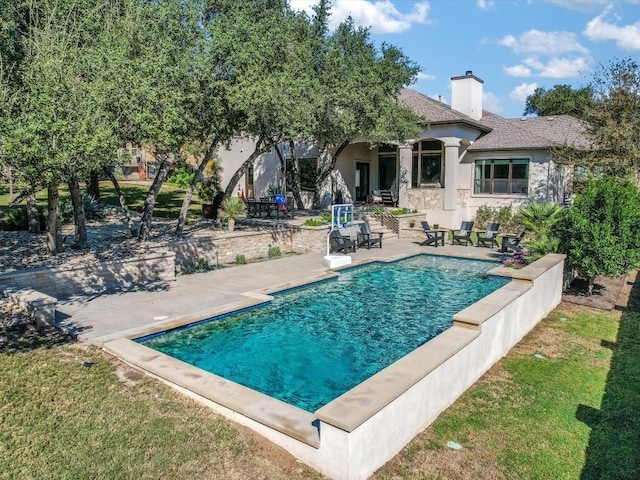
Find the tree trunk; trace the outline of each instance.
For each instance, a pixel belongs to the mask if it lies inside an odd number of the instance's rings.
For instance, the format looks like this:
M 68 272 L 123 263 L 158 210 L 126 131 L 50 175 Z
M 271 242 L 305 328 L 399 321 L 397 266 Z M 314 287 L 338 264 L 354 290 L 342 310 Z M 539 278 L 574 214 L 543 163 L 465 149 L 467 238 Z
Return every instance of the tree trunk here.
M 236 186 L 240 179 L 246 172 L 250 166 L 252 166 L 258 156 L 270 149 L 273 144 L 272 142 L 266 143 L 264 136 L 260 136 L 255 144 L 255 148 L 251 155 L 243 163 L 236 171 L 231 178 L 225 190 L 225 197 L 231 197 Z
M 304 204 L 300 193 L 299 174 L 299 164 L 295 149 L 295 143 L 293 140 L 289 140 L 289 147 L 291 154 L 291 180 L 290 187 L 294 197 L 298 210 L 304 210 Z
M 99 176 L 99 172 L 95 171 L 91 171 L 89 179 L 87 183 L 87 194 L 92 197 L 98 202 L 100 201 L 100 195 Z
M 105 167 L 104 171 L 112 183 L 118 197 L 119 203 L 122 209 L 125 216 L 127 227 L 127 235 L 130 239 L 133 235 L 133 223 L 128 205 L 117 180 L 110 167 Z
M 339 156 L 349 144 L 351 140 L 345 140 L 336 150 L 331 156 L 329 163 L 323 168 L 320 161 L 318 165 L 318 174 L 316 180 L 316 185 L 313 200 L 313 208 L 317 210 L 321 208 L 321 200 L 320 195 L 323 184 L 328 177 L 334 170 Z M 329 153 L 326 144 L 321 150 L 324 154 L 319 155 L 319 160 Z
M 163 152 L 155 156 L 161 160 L 158 171 L 147 194 L 144 204 L 140 225 L 137 237 L 139 241 L 148 241 L 152 225 L 153 211 L 157 197 L 161 187 L 174 165 L 174 154 Z
M 48 220 L 47 243 L 48 254 L 55 255 L 62 250 L 62 243 L 59 202 L 59 196 L 58 185 L 57 184 L 48 187 Z
M 228 232 L 233 232 L 235 228 L 235 219 L 231 217 L 227 218 Z
M 30 233 L 35 234 L 40 233 L 40 215 L 37 207 L 37 203 L 35 194 L 28 195 L 27 202 L 28 228 Z
M 77 249 L 83 249 L 87 247 L 87 238 L 86 217 L 83 200 L 77 177 L 73 174 L 68 183 L 69 190 L 73 207 L 75 230 L 75 236 L 72 248 Z
M 175 234 L 179 236 L 182 236 L 188 213 L 190 203 L 197 184 L 203 180 L 203 173 L 207 165 L 211 160 L 218 147 L 218 142 L 214 141 L 210 146 L 203 159 L 198 166 L 194 177 L 185 193 L 185 195 L 177 223 Z
M 588 288 L 587 295 L 590 296 L 592 295 L 593 290 L 594 286 L 595 276 L 589 276 L 588 279 Z

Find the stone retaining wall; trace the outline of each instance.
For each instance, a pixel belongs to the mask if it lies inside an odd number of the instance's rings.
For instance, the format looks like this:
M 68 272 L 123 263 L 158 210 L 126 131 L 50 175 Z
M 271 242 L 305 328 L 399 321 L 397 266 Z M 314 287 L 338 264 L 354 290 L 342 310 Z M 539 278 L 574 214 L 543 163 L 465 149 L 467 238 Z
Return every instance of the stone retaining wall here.
M 143 285 L 172 280 L 175 278 L 175 252 L 157 252 L 129 258 L 105 261 L 55 268 L 47 268 L 29 269 L 0 275 L 0 290 L 11 288 L 18 290 L 36 290 L 57 299 L 64 299 L 77 295 L 93 295 L 109 291 L 121 291 L 132 290 Z
M 175 254 L 175 264 L 177 272 L 185 272 L 192 271 L 200 264 L 205 263 L 209 266 L 234 263 L 238 255 L 244 255 L 245 259 L 249 260 L 267 257 L 270 247 L 279 247 L 282 253 L 322 253 L 326 250 L 327 227 L 316 227 L 295 226 L 282 228 L 266 228 L 262 230 L 247 232 L 238 231 L 207 237 L 192 238 L 166 244 L 166 249 Z

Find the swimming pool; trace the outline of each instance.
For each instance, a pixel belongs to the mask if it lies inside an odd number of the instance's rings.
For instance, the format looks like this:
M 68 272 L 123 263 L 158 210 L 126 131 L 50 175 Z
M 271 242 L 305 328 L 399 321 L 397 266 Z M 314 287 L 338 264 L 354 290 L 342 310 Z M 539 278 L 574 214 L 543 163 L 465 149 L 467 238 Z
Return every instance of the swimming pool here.
M 148 347 L 311 412 L 323 406 L 426 342 L 451 326 L 453 315 L 507 283 L 509 279 L 485 276 L 485 272 L 496 265 L 492 262 L 422 255 L 390 263 L 376 263 L 344 270 L 336 279 L 277 294 L 270 304 L 232 315 L 213 318 L 205 322 L 137 340 Z

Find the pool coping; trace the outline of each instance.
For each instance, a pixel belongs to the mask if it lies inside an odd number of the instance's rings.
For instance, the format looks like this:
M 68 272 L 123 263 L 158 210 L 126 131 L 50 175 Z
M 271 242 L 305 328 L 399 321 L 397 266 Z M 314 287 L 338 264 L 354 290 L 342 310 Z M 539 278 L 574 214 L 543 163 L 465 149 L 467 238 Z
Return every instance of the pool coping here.
M 539 276 L 564 262 L 564 255 L 552 254 L 520 270 L 498 266 L 488 271 L 489 275 L 509 277 L 513 280 L 453 316 L 453 326 L 315 412 L 311 413 L 180 361 L 137 343 L 132 339 L 194 322 L 197 317 L 203 318 L 204 313 L 190 315 L 125 332 L 125 337 L 104 341 L 103 347 L 126 362 L 178 388 L 185 393 L 212 404 L 220 413 L 253 429 L 309 462 L 313 455 L 301 448 L 303 444 L 319 452 L 318 463 L 333 457 L 335 463 L 343 454 L 359 456 L 346 443 L 339 447 L 341 441 L 335 432 L 342 431 L 346 435 L 355 435 L 354 442 L 363 441 L 371 427 L 397 408 L 397 400 L 404 394 L 413 395 L 430 376 L 450 364 L 449 360 L 460 354 L 464 357 L 474 350 L 474 342 L 484 331 L 483 324 L 498 313 L 504 318 L 520 314 L 510 306 L 520 297 L 528 293 Z M 306 285 L 333 277 L 337 273 L 329 271 L 322 275 L 298 282 L 287 283 L 244 293 L 246 299 L 205 312 L 212 317 L 242 308 L 248 308 L 269 300 L 271 293 Z M 383 463 L 395 447 L 386 447 L 390 452 L 380 453 L 377 459 L 361 457 L 361 472 L 373 472 L 372 468 Z M 315 460 L 309 463 L 324 473 L 334 477 L 334 471 L 342 471 L 338 465 L 317 464 Z M 413 256 L 409 254 L 376 261 L 386 263 Z M 365 259 L 344 268 L 367 264 L 375 260 Z M 510 343 L 516 343 L 518 333 L 508 332 Z M 287 437 L 302 443 L 296 447 Z M 348 478 L 365 478 L 355 473 Z M 325 444 L 332 445 L 324 454 Z M 256 423 L 267 428 L 256 428 Z M 536 305 L 536 309 L 548 308 Z M 320 432 L 323 438 L 321 450 Z M 422 424 L 417 420 L 416 428 Z M 470 258 L 450 255 L 456 258 Z
M 103 338 L 103 348 L 134 366 L 150 372 L 159 378 L 187 389 L 205 398 L 316 448 L 319 444 L 319 432 L 314 423 L 319 419 L 349 433 L 404 392 L 473 340 L 478 334 L 454 325 L 419 347 L 314 412 L 309 412 L 184 362 L 140 344 L 137 340 L 164 332 L 187 327 L 211 317 L 216 317 L 261 305 L 272 300 L 274 295 L 309 286 L 315 283 L 328 281 L 353 268 L 378 263 L 393 263 L 415 256 L 444 256 L 424 254 L 399 255 L 386 259 L 363 259 L 346 266 L 330 270 L 324 274 L 295 282 L 289 282 L 242 293 L 245 299 L 205 311 L 174 318 L 123 332 L 113 339 Z M 490 260 L 462 258 L 490 263 L 497 263 Z M 497 276 L 508 276 L 509 271 Z M 493 275 L 495 268 L 487 271 Z M 490 294 L 498 292 L 510 283 Z M 422 365 L 417 370 L 414 365 Z

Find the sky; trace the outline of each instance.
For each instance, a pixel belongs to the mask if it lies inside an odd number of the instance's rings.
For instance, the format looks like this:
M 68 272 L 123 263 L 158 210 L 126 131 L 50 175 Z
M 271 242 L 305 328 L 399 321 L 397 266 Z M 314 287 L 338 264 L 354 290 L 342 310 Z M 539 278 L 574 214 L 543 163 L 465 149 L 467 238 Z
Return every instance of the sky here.
M 451 77 L 464 75 L 469 70 L 483 81 L 483 108 L 506 118 L 517 118 L 523 115 L 527 96 L 539 87 L 549 89 L 556 85 L 565 84 L 577 88 L 585 86 L 592 80 L 594 73 L 614 60 L 630 58 L 640 62 L 640 0 L 434 0 L 426 1 L 404 0 L 333 0 L 331 21 L 335 26 L 350 15 L 358 26 L 370 28 L 372 40 L 378 45 L 384 42 L 397 46 L 420 67 L 417 82 L 409 87 L 450 105 Z M 313 0 L 290 0 L 291 7 L 312 13 Z

